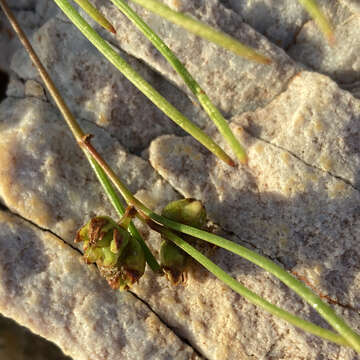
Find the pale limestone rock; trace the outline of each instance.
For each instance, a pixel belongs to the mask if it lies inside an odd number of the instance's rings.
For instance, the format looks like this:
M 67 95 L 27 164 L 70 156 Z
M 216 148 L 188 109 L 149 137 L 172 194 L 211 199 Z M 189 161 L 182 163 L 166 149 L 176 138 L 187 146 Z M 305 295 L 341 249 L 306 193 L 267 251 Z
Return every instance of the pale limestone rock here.
M 193 263 L 189 266 L 186 284 L 173 287 L 164 277 L 154 277 L 148 269 L 140 283 L 131 289 L 141 298 L 146 300 L 153 310 L 184 338 L 188 339 L 192 345 L 207 359 L 211 360 L 264 359 L 316 359 L 322 354 L 327 359 L 337 359 L 348 360 L 359 359 L 354 352 L 320 340 L 299 330 L 272 316 L 245 300 L 240 296 L 230 290 L 222 283 L 197 264 Z M 323 320 L 311 309 L 289 290 L 259 268 L 238 257 L 220 249 L 206 250 L 213 261 L 243 284 L 256 293 L 279 306 L 308 320 L 326 326 Z M 354 328 L 360 329 L 360 318 L 356 311 L 349 310 L 336 306 L 338 313 L 346 318 Z M 157 234 L 151 232 L 149 240 L 151 245 L 159 244 L 161 240 Z M 239 242 L 239 239 L 222 233 L 227 238 Z
M 198 359 L 194 351 L 170 331 L 149 308 L 131 294 L 112 291 L 97 272 L 94 266 L 85 266 L 78 252 L 72 249 L 50 233 L 42 231 L 17 217 L 0 211 L 0 273 L 1 277 L 0 288 L 0 311 L 5 315 L 32 329 L 36 333 L 58 344 L 64 352 L 77 360 L 138 359 L 190 359 Z
M 360 307 L 360 290 L 358 240 L 360 232 L 359 192 L 345 182 L 334 177 L 325 172 L 305 164 L 288 152 L 247 135 L 233 122 L 232 128 L 247 146 L 249 157 L 249 168 L 230 168 L 211 157 L 189 138 L 178 138 L 174 136 L 164 136 L 153 142 L 150 148 L 150 161 L 156 170 L 177 190 L 185 197 L 193 197 L 203 201 L 210 219 L 226 230 L 235 234 L 243 241 L 256 247 L 272 258 L 277 259 L 289 270 L 302 277 L 323 296 L 327 296 L 334 301 L 358 311 Z M 317 354 L 324 353 L 326 358 L 331 358 L 329 353 L 311 348 L 308 357 L 316 359 Z M 360 327 L 359 318 L 356 322 L 356 327 Z M 277 297 L 277 291 L 272 294 Z
M 297 0 L 246 0 L 242 1 L 234 0 L 220 0 L 223 4 L 237 12 L 243 19 L 247 23 L 259 32 L 264 35 L 280 47 L 285 48 L 289 46 L 294 40 L 297 31 L 299 31 L 302 25 L 307 18 L 306 12 Z
M 235 0 L 220 0 L 223 4 L 237 12 L 243 19 L 257 31 L 264 35 L 280 47 L 287 49 L 297 41 L 297 35 L 304 25 L 311 20 L 310 16 L 297 0 L 245 0 L 241 1 Z M 353 0 L 316 0 L 325 15 L 334 24 L 341 22 L 351 14 L 346 2 L 350 3 Z M 320 33 L 318 27 L 316 32 Z M 311 42 L 311 38 L 306 39 Z
M 49 21 L 34 34 L 32 43 L 39 57 L 51 75 L 52 79 L 67 103 L 76 116 L 93 122 L 112 133 L 126 148 L 133 152 L 138 152 L 147 147 L 152 139 L 162 134 L 183 134 L 182 130 L 144 96 L 111 64 L 96 50 L 86 38 L 70 24 L 56 18 Z M 201 126 L 206 116 L 199 114 L 199 108 L 194 106 L 181 91 L 162 79 L 148 68 L 119 50 L 119 54 L 127 60 L 144 78 L 155 86 L 159 91 L 177 102 L 178 107 L 192 119 L 196 120 Z M 12 69 L 22 79 L 35 79 L 41 81 L 36 69 L 32 65 L 27 53 L 22 48 L 12 59 Z
M 332 11 L 332 21 L 334 26 L 335 42 L 334 46 L 330 46 L 329 44 L 319 31 L 314 21 L 310 21 L 305 24 L 297 36 L 296 41 L 293 46 L 289 48 L 289 55 L 298 61 L 315 70 L 330 76 L 343 87 L 352 91 L 352 87 L 357 87 L 356 83 L 360 81 L 360 61 L 358 55 L 360 48 L 360 10 L 350 6 L 344 6 L 341 1 L 339 3 L 337 11 Z M 354 89 L 353 93 L 358 96 L 358 92 Z
M 348 92 L 341 89 L 329 78 L 319 74 L 307 72 L 301 72 L 289 85 L 288 89 L 267 106 L 260 110 L 237 117 L 236 121 L 243 125 L 254 135 L 289 151 L 307 163 L 339 177 L 349 182 L 359 190 L 360 188 L 360 100 L 356 99 Z
M 186 66 L 189 71 L 204 89 L 216 105 L 227 115 L 231 115 L 263 106 L 286 88 L 288 81 L 301 69 L 283 51 L 272 44 L 265 38 L 243 22 L 237 14 L 221 5 L 217 0 L 195 2 L 186 1 L 183 7 L 192 15 L 203 21 L 223 30 L 248 45 L 252 46 L 261 53 L 269 57 L 274 61 L 271 65 L 258 64 L 242 58 L 211 43 L 187 32 L 180 27 L 146 11 L 142 8 L 129 3 L 145 21 L 164 41 Z M 117 31 L 114 41 L 124 50 L 146 62 L 189 94 L 182 80 L 152 45 L 117 9 L 111 6 L 100 6 L 104 3 L 98 0 L 97 3 L 106 16 L 111 19 Z M 106 35 L 110 40 L 110 35 Z
M 54 2 L 45 0 L 19 0 L 15 1 L 9 1 L 7 2 L 14 14 L 17 20 L 27 35 L 31 34 L 48 19 L 56 13 L 57 8 Z M 6 17 L 1 10 L 0 15 L 0 69 L 8 72 L 10 68 L 10 61 L 15 51 L 21 47 L 20 43 L 12 29 Z
M 51 105 L 35 98 L 28 98 L 23 100 L 7 99 L 0 106 L 0 164 L 0 199 L 12 210 L 43 228 L 50 229 L 66 241 L 72 243 L 76 230 L 93 215 L 110 214 L 116 216 L 95 177 L 88 163 L 62 118 Z M 176 198 L 174 191 L 154 171 L 149 164 L 137 156 L 129 155 L 113 137 L 90 122 L 80 122 L 86 131 L 95 135 L 93 143 L 104 157 L 134 193 L 139 190 L 150 191 L 156 188 L 159 194 L 164 193 L 165 198 Z
M 12 72 L 10 72 L 9 81 L 7 85 L 6 92 L 6 96 L 9 97 L 24 98 L 25 94 L 25 87 L 23 82 Z

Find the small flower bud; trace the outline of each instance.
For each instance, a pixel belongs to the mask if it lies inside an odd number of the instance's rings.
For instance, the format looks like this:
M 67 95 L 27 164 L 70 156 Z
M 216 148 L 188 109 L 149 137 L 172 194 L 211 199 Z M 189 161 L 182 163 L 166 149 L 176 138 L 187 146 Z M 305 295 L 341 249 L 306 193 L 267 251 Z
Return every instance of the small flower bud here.
M 190 198 L 188 199 L 183 199 L 171 202 L 162 210 L 162 215 L 172 220 L 191 226 L 195 227 L 200 228 L 204 227 L 206 220 L 206 211 L 200 200 Z
M 186 267 L 186 254 L 174 244 L 168 240 L 164 240 L 161 245 L 160 250 L 160 259 L 163 270 L 165 274 L 169 281 L 176 285 L 183 281 L 183 273 Z
M 204 228 L 206 221 L 206 211 L 200 200 L 191 199 L 182 199 L 170 203 L 162 210 L 162 215 L 172 220 L 191 226 L 199 228 Z M 160 249 L 160 259 L 163 270 L 168 279 L 174 284 L 178 284 L 184 280 L 184 272 L 186 268 L 188 258 L 187 254 L 174 244 L 172 242 L 165 239 L 162 243 Z M 191 237 L 183 235 L 181 236 L 187 240 L 191 240 Z

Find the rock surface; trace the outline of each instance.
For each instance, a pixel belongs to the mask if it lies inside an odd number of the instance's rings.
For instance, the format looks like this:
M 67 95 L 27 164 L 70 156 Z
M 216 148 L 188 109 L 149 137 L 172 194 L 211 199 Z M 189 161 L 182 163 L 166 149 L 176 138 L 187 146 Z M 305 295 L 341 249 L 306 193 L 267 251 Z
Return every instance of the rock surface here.
M 341 89 L 331 80 L 325 76 L 308 72 L 301 72 L 289 85 L 288 89 L 267 106 L 255 112 L 243 114 L 235 119 L 255 136 L 271 143 L 290 152 L 307 163 L 345 180 L 360 190 L 360 100 L 356 99 L 348 92 Z
M 0 106 L 0 129 L 2 135 L 0 139 L 0 197 L 7 207 L 45 229 L 50 229 L 60 237 L 69 243 L 73 242 L 75 231 L 94 215 L 115 215 L 85 158 L 63 120 L 53 106 L 36 98 L 27 98 L 20 100 L 8 98 Z M 136 156 L 127 154 L 116 139 L 89 121 L 81 121 L 81 126 L 88 132 L 94 135 L 94 145 L 134 193 L 140 190 L 150 190 L 158 193 L 158 201 L 161 202 L 161 194 L 165 193 L 164 198 L 176 198 L 176 194 L 169 185 L 158 176 L 147 162 Z
M 203 21 L 230 34 L 242 42 L 255 48 L 262 54 L 272 59 L 273 63 L 267 66 L 251 62 L 193 35 L 165 20 L 144 10 L 138 6 L 133 6 L 136 10 L 173 51 L 183 63 L 216 105 L 227 115 L 233 115 L 244 111 L 253 110 L 268 103 L 286 88 L 288 81 L 301 69 L 286 54 L 246 24 L 242 20 L 236 13 L 225 8 L 216 0 L 192 2 L 188 0 L 181 2 L 181 9 Z M 157 51 L 116 8 L 104 7 L 103 12 L 106 16 L 112 19 L 117 30 L 116 43 L 126 51 L 149 64 L 167 78 L 189 93 L 183 82 Z
M 172 133 L 183 134 L 182 130 L 157 108 L 88 42 L 86 38 L 71 25 L 58 18 L 54 18 L 49 21 L 34 34 L 33 45 L 44 65 L 50 73 L 60 92 L 71 108 L 78 117 L 89 120 L 112 133 L 129 151 L 138 153 L 148 146 L 151 140 L 160 135 Z M 184 94 L 138 61 L 119 50 L 120 55 L 136 69 L 142 76 L 162 93 L 176 99 L 179 108 L 192 119 L 198 119 L 198 124 L 204 122 L 198 108 L 194 107 Z M 32 65 L 27 53 L 22 49 L 12 59 L 11 67 L 18 77 L 25 80 L 36 80 L 41 81 L 36 69 Z
M 279 261 L 295 275 L 304 280 L 324 298 L 343 307 L 352 309 L 348 322 L 353 320 L 360 308 L 360 296 L 358 240 L 360 228 L 359 206 L 360 196 L 359 192 L 343 181 L 315 168 L 305 164 L 288 152 L 244 134 L 241 139 L 248 146 L 249 162 L 249 169 L 231 169 L 211 159 L 189 138 L 178 138 L 174 136 L 164 136 L 153 142 L 150 148 L 150 161 L 156 170 L 176 189 L 185 197 L 192 197 L 202 200 L 208 212 L 209 217 L 227 231 L 236 234 L 240 240 L 259 249 L 268 256 Z M 327 358 L 353 359 L 353 352 L 343 352 L 340 358 L 334 349 L 313 344 L 307 339 L 307 345 L 301 345 L 301 356 L 314 359 L 321 355 Z M 271 342 L 271 336 L 266 334 L 267 322 L 262 315 L 259 326 L 255 331 L 263 341 L 263 347 L 246 343 L 246 352 L 258 358 L 265 358 Z M 279 335 L 279 325 L 272 323 L 271 329 L 286 343 L 281 347 L 281 341 L 276 341 L 277 347 L 287 356 L 277 358 L 298 358 L 296 348 L 289 348 L 286 344 L 298 341 L 301 336 L 297 333 L 296 338 L 290 333 Z M 286 307 L 279 291 L 265 290 L 269 284 L 253 285 L 255 280 L 252 274 L 246 273 L 245 283 L 251 288 L 259 286 L 268 296 L 271 301 Z M 249 322 L 239 324 L 240 320 L 233 315 L 228 321 L 229 327 L 246 338 L 255 326 Z M 293 297 L 290 304 L 297 307 L 297 314 L 303 306 Z M 226 268 L 231 262 L 231 269 L 236 268 L 236 261 L 222 261 Z M 213 287 L 206 297 L 211 299 L 214 291 Z M 233 129 L 240 135 L 239 127 L 233 124 Z M 236 275 L 241 276 L 242 271 L 240 266 Z M 213 321 L 211 326 L 216 328 L 217 321 Z M 226 330 L 219 324 L 221 332 Z M 290 301 L 288 293 L 285 298 Z
M 297 1 L 251 1 L 213 0 L 181 1 L 165 0 L 167 4 L 225 31 L 274 59 L 271 66 L 253 64 L 216 47 L 143 10 L 139 12 L 180 57 L 226 116 L 232 116 L 232 128 L 249 149 L 249 167 L 233 169 L 219 163 L 205 150 L 182 133 L 111 66 L 76 32 L 63 15 L 45 18 L 34 26 L 33 44 L 84 129 L 95 135 L 93 143 L 135 194 L 151 208 L 159 212 L 166 203 L 182 195 L 199 198 L 205 203 L 212 226 L 224 236 L 270 257 L 309 285 L 356 329 L 360 329 L 360 279 L 358 239 L 360 235 L 359 186 L 359 101 L 324 75 L 304 71 L 304 64 L 329 75 L 356 95 L 359 72 L 356 53 L 358 41 L 356 0 L 319 1 L 336 26 L 336 36 L 345 44 L 329 49 Z M 95 271 L 81 263 L 79 253 L 55 237 L 71 244 L 77 228 L 95 214 L 114 214 L 82 154 L 57 111 L 48 101 L 49 97 L 24 51 L 20 49 L 13 58 L 8 97 L 0 106 L 0 200 L 9 210 L 34 223 L 36 227 L 8 213 L 0 212 L 0 311 L 56 343 L 76 360 L 91 357 L 96 342 L 95 353 L 100 360 L 121 359 L 198 359 L 195 349 L 208 360 L 253 359 L 310 359 L 349 360 L 360 359 L 354 352 L 306 334 L 250 304 L 193 262 L 189 267 L 187 283 L 176 287 L 148 270 L 132 290 L 136 294 L 112 292 Z M 172 102 L 222 143 L 199 108 L 186 97 L 182 81 L 124 17 L 107 2 L 97 0 L 97 4 L 117 27 L 117 37 L 99 30 L 143 76 Z M 214 261 L 249 288 L 275 304 L 322 326 L 327 326 L 314 311 L 275 279 L 256 267 L 220 249 L 199 246 Z M 159 235 L 137 224 L 157 256 L 161 240 Z M 17 6 L 41 14 L 42 1 L 22 0 Z M 277 45 L 289 50 L 291 57 Z
M 65 353 L 76 359 L 140 359 L 196 359 L 194 352 L 178 338 L 160 321 L 148 307 L 129 293 L 121 293 L 112 291 L 105 282 L 99 277 L 95 267 L 88 267 L 84 265 L 79 253 L 51 234 L 40 230 L 26 222 L 4 212 L 0 212 L 0 241 L 1 251 L 0 272 L 2 280 L 0 286 L 0 312 L 31 328 L 39 334 L 59 344 Z
M 330 46 L 324 38 L 319 32 L 314 21 L 310 21 L 304 24 L 297 36 L 296 41 L 288 51 L 291 57 L 317 71 L 330 76 L 344 88 L 349 90 L 359 97 L 360 67 L 360 61 L 358 55 L 360 48 L 360 10 L 355 8 L 343 6 L 342 2 L 338 2 L 337 9 L 332 10 L 332 21 L 334 25 L 334 31 L 336 42 L 334 46 Z

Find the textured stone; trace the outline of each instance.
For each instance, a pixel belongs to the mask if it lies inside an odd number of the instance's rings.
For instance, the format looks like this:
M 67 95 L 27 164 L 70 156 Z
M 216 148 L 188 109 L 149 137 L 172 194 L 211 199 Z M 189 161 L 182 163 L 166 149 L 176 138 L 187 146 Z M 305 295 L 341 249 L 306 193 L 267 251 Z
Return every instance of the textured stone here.
M 289 270 L 304 280 L 322 296 L 359 312 L 360 307 L 360 286 L 358 254 L 358 238 L 360 231 L 359 200 L 360 194 L 353 187 L 323 171 L 307 165 L 286 151 L 262 141 L 248 136 L 233 122 L 233 129 L 248 148 L 249 160 L 249 168 L 240 168 L 234 169 L 222 164 L 211 157 L 189 138 L 178 138 L 174 136 L 164 136 L 153 142 L 150 148 L 150 160 L 155 169 L 178 191 L 185 197 L 193 197 L 203 201 L 211 220 L 220 225 L 223 229 L 235 234 L 243 241 L 252 245 L 274 259 L 278 259 Z M 310 348 L 305 347 L 300 351 L 304 357 L 314 359 L 321 354 L 330 359 L 336 354 L 328 349 L 321 349 L 310 342 Z M 252 334 L 253 325 L 235 325 L 246 337 Z M 279 338 L 295 342 L 299 340 L 292 335 L 284 335 Z M 256 347 L 250 349 L 247 344 L 246 349 L 260 358 L 266 353 L 256 353 Z M 269 291 L 271 300 L 276 302 L 278 298 L 278 291 Z M 286 358 L 296 358 L 297 354 L 286 347 L 287 354 Z M 230 260 L 224 263 L 230 268 L 237 265 Z M 343 353 L 344 358 L 352 358 L 353 353 Z M 262 316 L 256 319 L 266 328 Z M 354 325 L 359 328 L 359 318 Z M 268 337 L 264 334 L 260 338 L 265 339 Z M 230 321 L 237 321 L 233 316 Z M 273 325 L 274 330 L 280 325 Z
M 205 203 L 210 219 L 229 232 L 222 235 L 275 259 L 311 286 L 359 331 L 360 289 L 358 243 L 359 233 L 359 193 L 354 188 L 358 183 L 358 101 L 323 76 L 302 71 L 285 53 L 241 21 L 246 18 L 222 6 L 219 1 L 181 1 L 166 0 L 167 4 L 224 30 L 275 59 L 274 64 L 268 67 L 248 62 L 193 36 L 145 11 L 140 12 L 176 52 L 226 115 L 236 114 L 232 126 L 249 149 L 249 168 L 231 169 L 217 162 L 208 152 L 188 138 L 160 137 L 141 153 L 181 195 L 197 197 Z M 349 360 L 360 359 L 351 350 L 322 341 L 280 321 L 247 302 L 194 263 L 189 266 L 187 284 L 175 287 L 148 269 L 133 290 L 175 333 L 163 326 L 155 315 L 130 294 L 120 294 L 109 290 L 94 269 L 79 263 L 79 254 L 47 233 L 6 214 L 8 220 L 0 222 L 0 270 L 10 276 L 1 276 L 0 289 L 13 289 L 6 295 L 26 294 L 6 303 L 0 310 L 45 337 L 57 342 L 67 353 L 71 347 L 74 360 L 81 359 L 79 352 L 92 354 L 92 338 L 98 344 L 95 352 L 100 360 L 106 347 L 108 358 L 140 359 L 191 358 L 194 352 L 173 334 L 177 333 L 209 360 L 252 359 L 310 359 Z M 178 131 L 134 89 L 78 34 L 61 14 L 37 31 L 32 41 L 68 102 L 79 118 L 83 127 L 95 135 L 94 144 L 136 195 L 155 211 L 180 196 L 145 161 L 126 152 L 117 139 L 129 150 L 140 152 L 157 136 Z M 79 226 L 94 214 L 114 214 L 69 131 L 53 107 L 39 98 L 6 99 L 0 106 L 0 199 L 13 211 L 70 242 Z M 112 44 L 124 48 L 118 51 L 148 80 L 204 128 L 207 120 L 168 79 L 181 88 L 182 82 L 158 54 L 109 3 L 98 0 L 102 10 L 115 23 L 118 33 L 116 38 L 101 30 Z M 214 261 L 249 288 L 274 303 L 322 326 L 327 326 L 314 311 L 290 291 L 262 270 L 222 250 L 200 246 Z M 254 7 L 260 18 L 256 26 L 264 24 L 265 33 L 273 42 L 272 33 L 282 41 L 291 41 L 308 17 L 295 0 L 286 3 L 280 0 L 271 4 L 273 10 Z M 22 50 L 13 58 L 12 67 L 27 86 L 27 95 L 41 94 L 30 85 L 40 79 Z M 328 1 L 327 13 L 343 22 L 354 9 L 352 0 Z M 157 234 L 137 224 L 157 256 L 161 240 Z M 8 96 L 24 97 L 26 87 L 13 77 Z M 78 297 L 80 306 L 93 309 L 90 319 L 82 308 L 72 312 L 62 304 L 75 305 Z M 78 284 L 63 270 L 67 263 L 82 281 Z M 19 257 L 15 244 L 24 244 L 28 258 Z M 265 142 L 240 131 L 239 124 L 244 125 L 247 130 Z M 351 81 L 341 85 L 355 91 L 357 84 Z M 31 314 L 25 305 L 38 298 Z M 164 122 L 160 127 L 149 121 L 149 116 Z M 145 338 L 151 349 L 148 353 L 142 346 Z M 128 52 L 146 62 L 137 61 L 123 52 Z M 342 63 L 337 60 L 340 82 Z M 149 70 L 148 65 L 156 69 L 163 77 Z M 84 349 L 78 336 L 86 338 Z M 299 115 L 298 119 L 299 132 L 293 124 Z M 44 327 L 56 322 L 56 329 Z M 348 12 L 342 10 L 344 4 L 348 5 Z M 115 97 L 112 86 L 119 90 Z M 121 112 L 112 117 L 112 110 Z
M 30 328 L 35 332 L 58 344 L 65 353 L 78 360 L 87 359 L 101 360 L 112 359 L 193 359 L 197 358 L 192 349 L 175 336 L 154 314 L 149 308 L 131 294 L 112 291 L 99 275 L 94 267 L 84 266 L 80 254 L 49 233 L 40 230 L 26 222 L 4 212 L 0 212 L 0 274 L 2 280 L 0 284 L 0 311 L 7 316 Z
M 158 109 L 143 95 L 111 64 L 71 25 L 57 18 L 56 18 L 49 21 L 34 34 L 33 45 L 43 63 L 49 72 L 60 92 L 76 116 L 93 122 L 112 133 L 126 148 L 133 152 L 139 152 L 149 145 L 150 141 L 158 135 L 171 133 L 182 134 L 182 130 Z M 119 50 L 120 55 L 126 59 L 144 78 L 165 94 L 170 94 L 170 98 L 176 100 L 179 107 L 186 114 L 192 118 L 199 118 L 198 122 L 202 123 L 199 114 L 199 109 L 193 106 L 183 93 L 133 58 Z M 37 71 L 32 65 L 26 52 L 22 48 L 13 58 L 11 67 L 21 79 L 40 79 Z
M 79 149 L 73 137 L 58 112 L 49 104 L 35 98 L 28 98 L 23 100 L 7 99 L 0 106 L 0 164 L 0 199 L 12 210 L 43 228 L 50 229 L 66 241 L 72 243 L 76 230 L 92 216 L 104 214 L 115 215 L 83 154 Z M 94 144 L 133 192 L 140 190 L 158 191 L 158 200 L 163 192 L 166 198 L 177 197 L 174 192 L 154 171 L 149 164 L 137 156 L 129 155 L 113 137 L 90 122 L 82 121 L 81 125 L 90 133 L 95 135 Z
M 356 99 L 348 92 L 341 89 L 328 77 L 314 73 L 306 72 L 301 72 L 289 85 L 288 89 L 269 105 L 260 110 L 237 117 L 235 120 L 242 124 L 254 135 L 289 151 L 307 163 L 339 177 L 349 182 L 359 190 L 360 188 L 360 100 Z
M 280 47 L 285 48 L 293 42 L 297 31 L 299 31 L 302 25 L 306 20 L 308 18 L 306 12 L 297 0 L 247 0 L 243 1 L 233 0 L 220 0 L 223 4 L 237 12 L 243 19 L 247 23 L 259 32 L 264 35 Z
M 204 89 L 217 106 L 227 115 L 231 115 L 263 106 L 285 89 L 289 79 L 299 71 L 299 67 L 280 49 L 273 45 L 265 38 L 243 22 L 237 14 L 221 5 L 217 0 L 195 2 L 186 1 L 180 7 L 200 20 L 223 30 L 248 45 L 253 47 L 273 60 L 272 65 L 263 65 L 246 60 L 207 41 L 188 33 L 180 27 L 146 11 L 138 6 L 134 6 L 137 12 L 155 31 L 182 61 L 189 71 Z M 105 15 L 112 20 L 117 31 L 116 42 L 121 48 L 149 64 L 167 78 L 189 93 L 180 78 L 155 49 L 116 8 L 103 5 L 102 10 Z M 98 1 L 99 7 L 103 3 Z
M 247 0 L 243 1 L 233 0 L 219 0 L 225 5 L 238 13 L 244 20 L 248 24 L 279 46 L 286 49 L 297 41 L 297 34 L 302 28 L 304 24 L 308 23 L 311 18 L 310 16 L 297 0 Z M 317 0 L 317 2 L 324 13 L 330 20 L 333 24 L 337 24 L 349 16 L 350 12 L 344 1 L 330 0 Z M 319 34 L 319 28 L 315 29 Z M 346 0 L 349 2 L 353 0 Z
M 331 11 L 336 43 L 331 47 L 319 32 L 314 21 L 310 21 L 305 24 L 297 36 L 295 44 L 288 50 L 291 57 L 317 71 L 330 76 L 343 87 L 351 91 L 357 96 L 359 96 L 358 92 L 360 77 L 360 61 L 358 55 L 360 48 L 360 10 L 350 6 L 348 7 L 344 6 L 342 2 L 338 2 L 338 9 Z
M 19 0 L 15 2 L 9 1 L 8 4 L 16 17 L 17 20 L 27 35 L 30 35 L 47 20 L 56 13 L 56 6 L 52 1 L 42 0 L 34 1 L 36 0 Z M 19 40 L 17 38 L 4 14 L 0 11 L 0 48 L 6 50 L 0 52 L 0 70 L 9 71 L 10 61 L 15 51 L 21 47 Z

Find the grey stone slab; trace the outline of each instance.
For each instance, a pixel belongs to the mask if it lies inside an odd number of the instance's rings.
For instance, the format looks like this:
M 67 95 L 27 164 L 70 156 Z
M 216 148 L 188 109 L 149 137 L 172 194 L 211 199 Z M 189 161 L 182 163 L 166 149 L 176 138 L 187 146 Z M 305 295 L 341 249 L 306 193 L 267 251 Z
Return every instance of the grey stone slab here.
M 40 0 L 36 1 L 32 0 L 20 0 L 15 2 L 9 0 L 8 4 L 25 33 L 30 35 L 48 19 L 56 14 L 57 9 L 55 5 L 52 1 Z M 12 56 L 21 46 L 19 41 L 17 38 L 4 14 L 1 11 L 0 16 L 0 49 L 2 49 L 0 53 L 0 69 L 8 72 L 10 69 L 10 63 Z
M 1 211 L 0 216 L 0 279 L 0 312 L 28 327 L 34 332 L 58 344 L 64 352 L 77 360 L 88 359 L 100 360 L 113 359 L 197 359 L 194 351 L 170 331 L 149 308 L 128 292 L 113 292 L 99 275 L 94 267 L 85 266 L 78 252 L 72 249 L 50 233 L 42 231 L 15 216 Z
M 189 138 L 177 138 L 173 136 L 164 136 L 153 142 L 150 148 L 150 161 L 156 170 L 176 189 L 185 197 L 193 197 L 203 201 L 208 212 L 210 219 L 226 230 L 237 235 L 242 240 L 253 245 L 272 258 L 281 261 L 286 268 L 307 279 L 318 292 L 358 311 L 360 307 L 359 297 L 360 289 L 358 259 L 358 239 L 360 228 L 359 206 L 360 194 L 350 185 L 325 172 L 309 166 L 286 151 L 247 135 L 239 126 L 233 123 L 232 128 L 247 146 L 249 155 L 249 167 L 233 169 L 216 161 L 200 148 Z M 167 152 L 171 146 L 172 153 Z
M 319 74 L 308 72 L 301 72 L 289 85 L 288 89 L 269 105 L 262 109 L 252 113 L 247 113 L 234 119 L 245 126 L 252 134 L 289 151 L 297 156 L 307 163 L 339 177 L 352 184 L 355 188 L 360 189 L 360 101 L 346 91 L 339 88 L 336 83 L 327 77 Z
M 127 149 L 133 152 L 138 152 L 147 147 L 152 139 L 162 134 L 183 134 L 182 130 L 155 106 L 120 73 L 115 67 L 106 60 L 76 28 L 58 18 L 49 21 L 34 34 L 32 43 L 40 58 L 67 103 L 76 116 L 89 120 L 111 132 Z M 145 79 L 151 83 L 161 92 L 177 103 L 178 107 L 186 114 L 200 123 L 202 118 L 199 114 L 199 108 L 194 106 L 181 91 L 177 90 L 174 86 L 163 80 L 155 73 L 135 59 L 128 56 L 123 51 L 119 50 L 120 55 L 126 59 Z M 25 80 L 40 80 L 37 70 L 33 67 L 27 53 L 22 49 L 13 57 L 11 67 L 18 76 Z
M 94 215 L 108 214 L 115 215 L 93 172 L 61 116 L 51 105 L 36 98 L 16 99 L 9 98 L 0 105 L 0 164 L 0 199 L 12 210 L 43 228 L 50 229 L 66 241 L 72 243 L 76 230 Z M 175 192 L 157 175 L 148 163 L 136 156 L 128 154 L 114 137 L 90 122 L 84 121 L 80 123 L 88 133 L 94 134 L 94 145 L 134 193 L 140 190 L 157 192 L 159 201 L 163 193 L 165 198 L 175 196 Z
M 318 72 L 328 75 L 336 81 L 343 87 L 352 90 L 351 87 L 355 87 L 356 83 L 360 81 L 360 62 L 358 56 L 360 49 L 360 10 L 350 6 L 346 6 L 343 2 L 338 2 L 338 8 L 330 12 L 332 21 L 334 26 L 334 32 L 336 41 L 334 46 L 330 46 L 319 32 L 313 20 L 305 23 L 301 30 L 297 36 L 296 41 L 289 50 L 289 55 L 298 61 L 304 64 Z M 357 91 L 353 91 L 354 95 L 358 96 Z
M 253 47 L 261 53 L 269 57 L 274 61 L 271 65 L 262 65 L 246 60 L 207 41 L 188 33 L 180 27 L 173 24 L 134 5 L 137 12 L 155 31 L 182 61 L 189 71 L 204 89 L 216 105 L 228 116 L 263 106 L 284 90 L 290 78 L 296 74 L 300 68 L 284 52 L 243 22 L 237 14 L 221 5 L 217 0 L 195 2 L 187 1 L 181 6 L 186 12 L 204 22 L 221 29 L 248 45 Z M 117 9 L 98 1 L 97 3 L 105 15 L 112 20 L 117 32 L 114 42 L 127 52 L 143 60 L 189 94 L 181 79 L 167 63 L 158 52 Z
M 287 49 L 297 41 L 297 35 L 302 28 L 311 18 L 310 16 L 297 0 L 247 0 L 243 1 L 233 0 L 219 0 L 226 6 L 237 12 L 243 19 L 247 23 L 253 27 L 257 31 L 264 35 L 280 47 Z M 345 1 L 329 0 L 317 0 L 319 6 L 332 23 L 336 23 L 341 22 L 344 18 L 349 16 L 350 10 Z

